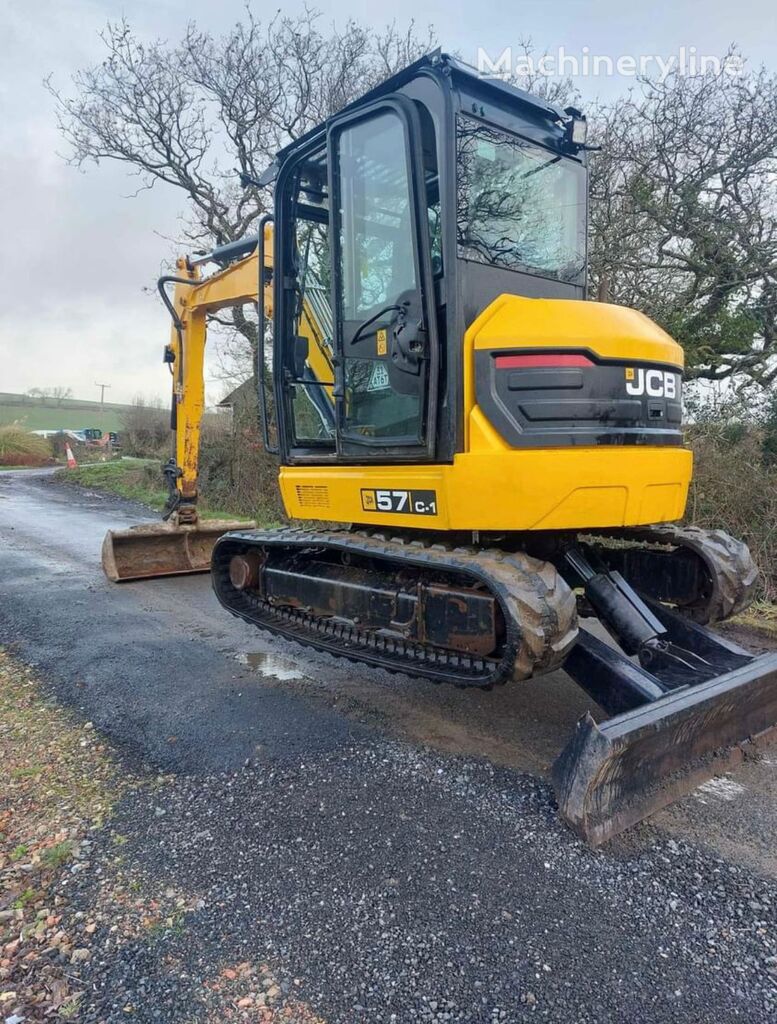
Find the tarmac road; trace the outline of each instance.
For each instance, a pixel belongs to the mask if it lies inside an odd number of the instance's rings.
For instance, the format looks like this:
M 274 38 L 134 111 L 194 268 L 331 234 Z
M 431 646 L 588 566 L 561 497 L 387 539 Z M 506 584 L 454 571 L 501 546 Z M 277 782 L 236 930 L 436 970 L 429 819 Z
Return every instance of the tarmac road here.
M 546 771 L 589 701 L 563 673 L 488 693 L 462 691 L 352 666 L 272 639 L 223 613 L 203 575 L 116 586 L 104 580 L 98 559 L 104 531 L 142 521 L 149 513 L 124 501 L 61 486 L 42 474 L 0 472 L 0 641 L 37 666 L 58 698 L 95 724 L 134 769 L 174 775 L 158 818 L 134 796 L 116 812 L 139 870 L 205 895 L 203 908 L 187 922 L 186 953 L 203 977 L 227 956 L 262 955 L 296 980 L 316 1020 L 332 1022 L 443 1020 L 479 1023 L 544 1018 L 561 1021 L 777 1020 L 777 857 L 777 753 L 693 794 L 594 855 L 556 820 Z M 191 978 L 172 984 L 163 965 L 176 938 L 146 948 L 141 974 L 127 951 L 90 967 L 94 1002 L 87 1020 L 119 1020 L 126 999 L 139 1008 L 135 1020 L 202 1021 Z M 227 928 L 222 908 L 234 912 Z

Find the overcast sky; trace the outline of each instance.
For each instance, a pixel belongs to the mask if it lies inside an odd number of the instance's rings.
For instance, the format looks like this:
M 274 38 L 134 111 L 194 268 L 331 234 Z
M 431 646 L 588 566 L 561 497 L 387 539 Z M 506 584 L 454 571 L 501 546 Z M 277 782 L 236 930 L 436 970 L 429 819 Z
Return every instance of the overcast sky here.
M 172 257 L 182 199 L 175 189 L 162 186 L 128 199 L 137 185 L 122 166 L 108 163 L 79 172 L 61 159 L 66 147 L 57 134 L 51 99 L 41 84 L 47 74 L 66 91 L 71 73 L 103 57 L 98 33 L 107 20 L 125 16 L 143 37 L 176 40 L 188 19 L 217 32 L 241 16 L 241 0 L 127 0 L 0 0 L 0 221 L 3 239 L 0 255 L 0 391 L 23 391 L 36 386 L 69 385 L 77 397 L 96 398 L 96 381 L 112 384 L 106 400 L 130 401 L 136 394 L 165 396 L 169 377 L 159 358 L 169 330 L 167 315 L 153 294 L 154 280 Z M 389 9 L 400 25 L 413 16 L 420 28 L 433 24 L 442 45 L 474 63 L 479 45 L 495 56 L 527 35 L 541 51 L 612 56 L 673 55 L 684 45 L 706 55 L 721 54 L 735 41 L 750 60 L 777 69 L 777 40 L 772 30 L 775 0 L 689 0 L 628 6 L 621 0 L 511 0 L 395 0 Z M 366 4 L 344 0 L 324 0 L 315 6 L 340 23 L 349 15 L 383 24 L 384 15 L 366 15 Z M 628 89 L 629 79 L 599 77 L 577 82 L 585 96 L 610 95 Z M 208 396 L 218 399 L 222 387 L 211 368 Z M 277 4 L 251 5 L 264 20 L 277 10 Z M 284 8 L 289 14 L 300 9 L 295 3 Z

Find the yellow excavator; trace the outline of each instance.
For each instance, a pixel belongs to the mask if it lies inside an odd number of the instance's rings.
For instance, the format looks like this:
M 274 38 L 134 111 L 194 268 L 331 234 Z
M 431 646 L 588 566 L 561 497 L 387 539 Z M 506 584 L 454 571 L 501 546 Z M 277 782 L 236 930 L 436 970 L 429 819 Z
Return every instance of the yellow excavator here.
M 111 579 L 127 579 L 211 568 L 214 590 L 224 608 L 261 629 L 352 661 L 462 687 L 484 688 L 564 669 L 609 717 L 585 717 L 554 764 L 553 781 L 562 816 L 591 843 L 597 845 L 776 737 L 777 655 L 755 657 L 707 628 L 747 607 L 758 575 L 746 546 L 722 532 L 681 526 L 693 464 L 682 434 L 683 350 L 639 311 L 587 300 L 587 155 L 585 118 L 496 80 L 485 79 L 438 51 L 411 65 L 282 151 L 256 185 L 274 184 L 274 212 L 261 217 L 257 236 L 178 263 L 176 274 L 159 282 L 174 323 L 165 358 L 172 371 L 176 456 L 165 468 L 171 494 L 167 524 L 108 534 L 103 563 Z M 265 447 L 279 455 L 281 495 L 291 526 L 274 530 L 200 523 L 197 516 L 197 463 L 207 314 L 248 300 L 258 307 L 257 395 Z M 265 340 L 271 320 L 273 419 L 270 423 Z

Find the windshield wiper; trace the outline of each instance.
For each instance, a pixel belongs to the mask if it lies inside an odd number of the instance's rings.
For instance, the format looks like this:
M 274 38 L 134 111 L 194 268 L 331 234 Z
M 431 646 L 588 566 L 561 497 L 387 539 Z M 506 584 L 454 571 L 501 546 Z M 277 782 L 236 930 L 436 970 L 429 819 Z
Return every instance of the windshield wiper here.
M 544 163 L 528 171 L 521 176 L 522 179 L 531 176 L 560 161 L 563 157 L 557 156 L 550 159 Z

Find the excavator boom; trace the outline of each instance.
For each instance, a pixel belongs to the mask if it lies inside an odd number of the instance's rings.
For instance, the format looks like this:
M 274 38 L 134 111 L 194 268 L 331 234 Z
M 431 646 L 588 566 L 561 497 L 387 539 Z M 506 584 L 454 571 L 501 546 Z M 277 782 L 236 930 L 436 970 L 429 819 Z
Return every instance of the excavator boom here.
M 159 279 L 159 292 L 172 317 L 171 338 L 164 352 L 164 361 L 170 368 L 172 387 L 171 423 L 174 436 L 174 455 L 163 469 L 169 492 L 164 521 L 108 532 L 102 546 L 102 566 L 109 580 L 120 582 L 210 571 L 211 554 L 216 541 L 228 531 L 253 527 L 255 522 L 244 520 L 202 519 L 198 509 L 198 487 L 201 425 L 205 406 L 204 367 L 208 315 L 227 307 L 262 301 L 270 316 L 272 311 L 271 289 L 259 279 L 258 238 L 219 248 L 200 260 L 178 259 L 175 274 Z M 204 262 L 215 262 L 221 269 L 203 279 L 200 268 Z M 271 259 L 265 260 L 265 276 L 271 270 Z M 172 300 L 166 290 L 170 284 L 174 285 Z

